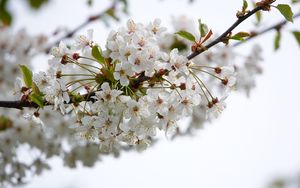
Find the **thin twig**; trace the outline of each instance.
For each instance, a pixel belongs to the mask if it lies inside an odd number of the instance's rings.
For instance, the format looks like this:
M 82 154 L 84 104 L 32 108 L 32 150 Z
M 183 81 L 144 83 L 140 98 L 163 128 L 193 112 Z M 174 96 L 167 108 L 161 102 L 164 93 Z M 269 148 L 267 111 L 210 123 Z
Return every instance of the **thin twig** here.
M 288 21 L 286 20 L 284 20 L 271 26 L 261 31 L 257 32 L 252 32 L 255 34 L 253 34 L 249 37 L 247 38 L 243 41 L 238 42 L 232 45 L 232 47 L 235 47 L 245 43 L 245 42 L 255 38 L 269 32 L 270 31 L 278 29 L 282 27 L 288 23 Z M 295 14 L 293 18 L 296 19 L 294 18 L 300 17 L 300 12 L 296 14 Z
M 253 10 L 248 12 L 248 13 L 243 16 L 238 18 L 224 33 L 214 40 L 207 45 L 203 47 L 198 51 L 194 52 L 187 56 L 187 59 L 190 60 L 207 50 L 218 43 L 223 41 L 226 36 L 231 32 L 240 24 L 245 20 L 257 12 L 263 9 L 259 6 L 253 9 Z M 135 87 L 141 85 L 141 83 L 151 78 L 147 77 L 146 77 L 142 75 L 134 82 Z
M 230 33 L 239 25 L 245 20 L 257 12 L 263 9 L 261 8 L 263 7 L 258 6 L 243 16 L 238 18 L 224 33 L 214 40 L 202 48 L 198 51 L 196 51 L 187 56 L 187 59 L 190 60 L 207 50 L 213 46 L 224 40 L 224 38 L 226 38 L 229 33 Z

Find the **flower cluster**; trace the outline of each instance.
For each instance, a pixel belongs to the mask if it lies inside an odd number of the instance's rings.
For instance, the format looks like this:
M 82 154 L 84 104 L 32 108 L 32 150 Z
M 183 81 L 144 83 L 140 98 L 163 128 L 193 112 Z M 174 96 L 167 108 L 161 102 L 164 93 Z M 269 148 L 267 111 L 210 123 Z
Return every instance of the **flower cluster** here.
M 123 144 L 135 145 L 142 149 L 148 146 L 158 130 L 164 130 L 167 135 L 177 129 L 177 121 L 184 117 L 192 115 L 194 106 L 205 105 L 210 112 L 218 115 L 224 108 L 223 101 L 214 96 L 204 81 L 205 77 L 197 74 L 203 73 L 213 78 L 227 93 L 235 85 L 235 73 L 233 67 L 227 66 L 223 67 L 219 66 L 209 70 L 205 67 L 188 60 L 184 55 L 180 55 L 178 49 L 173 49 L 169 52 L 165 52 L 159 47 L 159 42 L 164 35 L 165 28 L 160 26 L 160 21 L 156 20 L 152 23 L 145 25 L 129 20 L 127 26 L 111 32 L 107 40 L 106 48 L 103 52 L 92 39 L 91 30 L 89 35 L 78 37 L 73 47 L 69 48 L 62 43 L 51 51 L 54 58 L 50 60 L 51 67 L 49 72 L 34 74 L 33 79 L 40 91 L 44 94 L 44 98 L 48 103 L 53 104 L 55 109 L 59 108 L 63 113 L 67 112 L 76 116 L 78 122 L 74 128 L 77 135 L 87 140 L 100 144 L 100 150 L 109 152 Z M 76 106 L 67 103 L 75 100 L 76 96 L 78 100 Z M 87 91 L 84 99 L 81 88 Z M 75 77 L 83 77 L 87 78 L 78 79 Z M 71 80 L 69 76 L 74 76 Z
M 160 20 L 156 19 L 153 23 L 150 23 L 147 27 L 141 24 L 137 24 L 130 19 L 127 23 L 127 28 L 122 27 L 117 31 L 112 31 L 109 35 L 106 46 L 107 48 L 107 54 L 112 60 L 116 65 L 114 74 L 114 78 L 119 81 L 122 86 L 129 86 L 129 79 L 142 73 L 147 77 L 151 77 L 159 70 L 164 68 L 162 61 L 168 61 L 168 55 L 159 49 L 158 42 L 166 28 L 160 26 Z
M 191 60 L 187 60 L 189 42 L 181 39 L 173 34 L 167 33 L 165 28 L 161 26 L 160 20 L 157 19 L 146 25 L 129 20 L 126 26 L 110 33 L 104 50 L 93 39 L 93 30 L 88 30 L 87 35 L 82 35 L 76 38 L 74 44 L 70 45 L 60 42 L 59 46 L 52 48 L 48 70 L 32 73 L 28 64 L 22 65 L 23 71 L 23 78 L 17 78 L 13 89 L 15 96 L 22 101 L 33 102 L 40 107 L 35 110 L 24 110 L 20 112 L 15 110 L 5 110 L 0 117 L 0 132 L 1 148 L 0 159 L 3 169 L 13 169 L 0 174 L 1 182 L 9 181 L 13 185 L 26 178 L 26 172 L 35 170 L 38 175 L 43 169 L 49 168 L 45 160 L 55 155 L 63 156 L 65 164 L 70 167 L 75 167 L 77 161 L 82 161 L 85 166 L 92 166 L 101 155 L 110 154 L 118 155 L 121 150 L 131 148 L 142 150 L 146 149 L 156 137 L 158 131 L 163 131 L 167 137 L 172 137 L 182 134 L 183 128 L 177 123 L 181 118 L 192 117 L 191 124 L 186 131 L 190 133 L 192 129 L 196 128 L 220 114 L 225 107 L 225 100 L 232 89 L 243 89 L 249 91 L 253 86 L 254 81 L 248 75 L 260 72 L 257 62 L 261 59 L 256 47 L 254 52 L 246 59 L 247 63 L 242 66 L 235 66 L 232 60 L 237 57 L 232 48 L 218 48 L 214 51 L 207 52 Z M 26 143 L 42 155 L 28 163 L 18 159 L 18 152 L 11 152 L 22 147 Z M 177 29 L 186 29 L 181 18 L 173 21 Z M 15 121 L 14 116 L 24 116 Z

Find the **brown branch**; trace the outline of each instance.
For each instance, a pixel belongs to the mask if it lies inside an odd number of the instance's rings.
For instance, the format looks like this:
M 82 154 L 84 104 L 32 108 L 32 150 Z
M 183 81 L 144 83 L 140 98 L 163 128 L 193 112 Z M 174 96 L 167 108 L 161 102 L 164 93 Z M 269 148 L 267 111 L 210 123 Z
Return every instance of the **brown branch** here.
M 224 33 L 214 40 L 207 45 L 203 47 L 199 50 L 194 52 L 187 56 L 187 59 L 190 60 L 207 50 L 213 46 L 224 40 L 224 38 L 226 38 L 228 34 L 232 32 L 235 28 L 245 20 L 257 12 L 263 9 L 263 7 L 259 6 L 250 11 L 246 14 L 243 16 L 239 17 L 237 21 L 232 24 Z M 150 79 L 149 77 L 146 77 L 142 75 L 134 82 L 135 86 L 139 86 L 143 82 Z
M 13 108 L 22 110 L 24 107 L 29 108 L 37 108 L 39 107 L 36 103 L 28 101 L 17 100 L 15 101 L 0 101 L 0 107 L 7 108 Z M 85 101 L 90 101 L 94 102 L 95 99 L 92 97 L 95 96 L 95 92 L 93 90 L 92 92 L 85 94 L 81 95 L 82 100 Z M 44 106 L 47 106 L 54 105 L 46 101 L 44 101 Z M 71 97 L 71 100 L 67 103 L 65 101 L 65 104 L 72 104 L 73 102 L 73 104 L 77 103 L 73 101 Z
M 32 102 L 24 101 L 18 100 L 20 101 L 0 101 L 0 107 L 9 108 L 13 108 L 22 110 L 25 107 L 34 108 L 38 108 L 38 105 Z
M 232 45 L 234 47 L 238 46 L 245 43 L 245 42 L 250 40 L 267 33 L 270 31 L 275 30 L 282 27 L 288 23 L 288 21 L 286 20 L 284 20 L 271 26 L 263 30 L 258 32 L 253 32 L 255 33 L 243 41 L 239 42 L 236 43 Z M 293 18 L 295 19 L 296 18 L 300 17 L 300 12 L 296 14 L 295 14 Z
M 188 60 L 190 60 L 207 50 L 213 46 L 223 41 L 228 35 L 230 33 L 239 25 L 248 18 L 257 12 L 263 9 L 263 8 L 264 7 L 258 6 L 243 16 L 238 18 L 224 33 L 214 40 L 199 50 L 194 52 L 187 56 Z
M 45 52 L 48 54 L 53 46 L 58 46 L 58 45 L 62 40 L 73 37 L 76 32 L 77 32 L 86 26 L 95 21 L 100 19 L 107 14 L 109 10 L 114 10 L 116 7 L 119 0 L 113 0 L 112 4 L 106 9 L 103 11 L 97 14 L 90 16 L 87 20 L 80 24 L 76 27 L 70 31 L 68 32 L 63 36 L 58 39 L 47 47 L 46 46 Z

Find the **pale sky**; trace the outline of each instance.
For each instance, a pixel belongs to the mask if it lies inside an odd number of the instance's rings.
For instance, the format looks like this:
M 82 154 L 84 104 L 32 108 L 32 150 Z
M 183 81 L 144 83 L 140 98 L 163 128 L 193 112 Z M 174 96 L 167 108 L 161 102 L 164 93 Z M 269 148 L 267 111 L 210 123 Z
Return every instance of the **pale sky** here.
M 232 94 L 227 101 L 227 108 L 219 119 L 198 131 L 195 137 L 178 138 L 174 141 L 169 141 L 163 137 L 155 146 L 140 154 L 136 152 L 122 153 L 119 159 L 107 157 L 98 162 L 94 168 L 83 168 L 71 169 L 64 167 L 60 159 L 51 160 L 52 171 L 44 172 L 42 176 L 36 177 L 25 188 L 72 188 L 121 187 L 142 188 L 165 187 L 180 188 L 184 187 L 193 188 L 264 188 L 271 180 L 280 176 L 295 176 L 300 174 L 300 139 L 299 106 L 300 86 L 299 82 L 300 58 L 300 48 L 290 34 L 284 33 L 280 51 L 274 53 L 273 46 L 274 32 L 270 33 L 240 47 L 241 53 L 248 53 L 253 43 L 257 43 L 262 46 L 264 53 L 264 74 L 257 79 L 257 87 L 253 90 L 250 99 L 240 93 Z M 195 20 L 201 17 L 216 33 L 224 31 L 235 19 L 235 13 L 241 7 L 242 1 L 211 1 L 197 0 L 193 5 L 187 4 L 188 0 L 175 1 L 171 0 L 160 1 L 130 0 L 130 17 L 138 21 L 146 23 L 160 17 L 164 25 L 170 25 L 171 16 L 185 15 Z M 56 0 L 39 12 L 29 12 L 22 4 L 21 0 L 16 0 L 12 6 L 16 9 L 16 16 L 15 29 L 22 27 L 27 27 L 30 33 L 45 32 L 49 34 L 58 26 L 65 26 L 72 28 L 80 23 L 93 13 L 105 8 L 109 4 L 95 0 L 94 8 L 87 8 L 84 1 L 65 0 L 61 1 Z M 109 30 L 102 23 L 98 22 L 87 27 L 95 29 L 95 40 L 104 42 Z M 265 23 L 270 25 L 277 20 L 281 20 L 281 16 L 275 10 L 265 14 Z M 253 27 L 252 20 L 246 21 L 239 29 L 243 30 Z M 122 23 L 113 24 L 111 28 L 117 28 L 126 21 L 128 17 L 122 17 Z M 291 28 L 300 28 L 300 23 L 298 19 Z M 277 3 L 287 3 L 290 1 L 282 0 Z M 39 58 L 46 63 L 47 59 Z

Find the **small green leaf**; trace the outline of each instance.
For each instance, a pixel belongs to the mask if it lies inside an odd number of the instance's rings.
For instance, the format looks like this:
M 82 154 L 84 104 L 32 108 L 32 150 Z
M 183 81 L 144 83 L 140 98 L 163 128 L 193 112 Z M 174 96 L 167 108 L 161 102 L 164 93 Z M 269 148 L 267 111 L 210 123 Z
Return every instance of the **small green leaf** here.
M 252 35 L 246 32 L 240 32 L 234 35 L 242 37 L 244 38 L 245 37 L 249 37 Z
M 201 23 L 201 21 L 202 20 L 198 19 L 199 29 L 200 36 L 203 37 L 208 33 L 208 28 L 206 24 Z
M 292 4 L 299 3 L 300 1 L 300 0 L 292 0 Z
M 106 13 L 106 14 L 112 18 L 117 21 L 119 21 L 119 19 L 116 15 L 115 13 L 115 9 L 113 8 L 111 8 L 107 10 Z
M 42 8 L 41 7 L 42 5 L 48 2 L 48 0 L 28 0 L 28 2 L 31 7 L 31 8 L 36 9 Z
M 12 22 L 12 15 L 10 11 L 7 7 L 9 7 L 9 1 L 7 0 L 0 0 L 0 25 L 3 24 L 5 26 L 10 26 Z
M 169 49 L 170 49 L 170 51 L 175 48 L 176 48 L 180 51 L 186 50 L 188 47 L 185 43 L 179 40 L 175 37 L 174 36 L 174 41 L 172 45 L 171 45 Z
M 12 21 L 12 17 L 11 13 L 7 10 L 6 11 L 5 7 L 0 7 L 0 23 L 2 22 L 3 24 L 7 26 L 11 25 Z
M 262 14 L 261 16 L 261 11 L 257 11 L 255 15 L 256 15 L 257 24 L 259 24 L 261 22 Z
M 278 30 L 275 36 L 274 43 L 274 49 L 275 51 L 279 49 L 280 45 L 281 36 L 281 32 L 279 31 Z
M 93 4 L 93 0 L 88 0 L 87 2 L 88 6 L 92 6 Z
M 242 41 L 246 40 L 242 37 L 238 36 L 235 35 L 230 38 L 230 39 L 235 40 Z
M 245 12 L 247 10 L 248 6 L 248 2 L 245 0 L 243 0 L 243 4 L 242 11 Z
M 292 33 L 296 39 L 299 45 L 300 48 L 300 32 L 298 31 L 293 31 Z
M 293 22 L 293 13 L 290 6 L 286 4 L 278 4 L 276 7 L 285 18 L 287 21 Z
M 261 11 L 258 11 L 255 13 L 256 21 L 255 25 L 259 25 L 262 19 L 262 16 Z M 254 8 L 257 7 L 255 2 L 253 1 L 252 0 L 252 4 Z
M 196 40 L 193 34 L 190 33 L 186 31 L 182 30 L 175 33 L 176 34 L 190 41 L 195 42 Z
M 104 57 L 102 55 L 102 51 L 96 44 L 94 47 L 93 45 L 92 51 L 92 55 L 99 63 L 103 64 L 104 62 Z
M 44 106 L 44 104 L 43 97 L 34 93 L 32 93 L 29 95 L 29 99 L 40 107 L 43 108 Z
M 128 14 L 128 1 L 126 0 L 120 0 L 121 3 L 122 1 L 123 6 L 122 11 L 126 14 Z
M 30 88 L 31 86 L 32 88 L 32 71 L 24 65 L 19 65 L 21 70 L 23 74 L 23 79 L 26 86 Z
M 251 35 L 249 33 L 245 32 L 240 32 L 236 34 L 231 37 L 230 39 L 236 40 L 243 41 L 245 37 L 250 37 Z
M 42 94 L 39 89 L 37 85 L 36 85 L 34 81 L 32 84 L 32 89 L 33 93 L 34 93 L 38 95 L 42 95 Z

